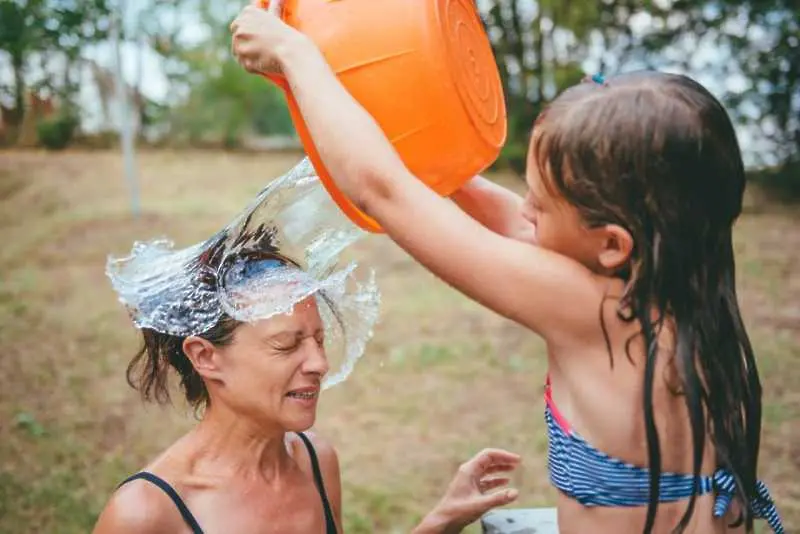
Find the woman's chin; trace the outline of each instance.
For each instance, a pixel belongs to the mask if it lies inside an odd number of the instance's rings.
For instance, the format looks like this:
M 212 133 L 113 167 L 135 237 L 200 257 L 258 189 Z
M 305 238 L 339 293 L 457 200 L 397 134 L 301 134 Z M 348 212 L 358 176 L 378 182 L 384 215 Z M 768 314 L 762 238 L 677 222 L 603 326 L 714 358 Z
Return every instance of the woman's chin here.
M 310 413 L 312 414 L 307 414 L 302 417 L 295 417 L 284 421 L 284 425 L 283 425 L 287 432 L 294 432 L 296 433 L 303 432 L 309 429 L 314 425 L 316 418 L 316 413 Z

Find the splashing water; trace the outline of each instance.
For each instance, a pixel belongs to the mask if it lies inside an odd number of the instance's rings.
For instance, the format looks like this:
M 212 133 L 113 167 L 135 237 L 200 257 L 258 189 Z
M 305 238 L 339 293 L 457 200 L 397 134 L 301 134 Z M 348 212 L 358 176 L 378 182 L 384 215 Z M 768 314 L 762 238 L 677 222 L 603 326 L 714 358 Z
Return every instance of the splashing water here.
M 339 269 L 340 253 L 367 234 L 347 219 L 331 199 L 306 158 L 290 171 L 264 188 L 247 208 L 222 230 L 206 241 L 177 251 L 167 238 L 135 243 L 129 256 L 121 258 L 108 257 L 106 273 L 121 302 L 128 309 L 135 326 L 181 337 L 200 334 L 214 326 L 224 313 L 238 321 L 251 322 L 268 319 L 274 315 L 291 313 L 297 304 L 310 297 L 315 298 L 326 333 L 326 353 L 332 369 L 336 369 L 335 360 L 341 359 L 337 372 L 327 375 L 323 387 L 328 388 L 345 380 L 363 353 L 379 315 L 380 295 L 371 269 L 365 277 L 356 262 Z

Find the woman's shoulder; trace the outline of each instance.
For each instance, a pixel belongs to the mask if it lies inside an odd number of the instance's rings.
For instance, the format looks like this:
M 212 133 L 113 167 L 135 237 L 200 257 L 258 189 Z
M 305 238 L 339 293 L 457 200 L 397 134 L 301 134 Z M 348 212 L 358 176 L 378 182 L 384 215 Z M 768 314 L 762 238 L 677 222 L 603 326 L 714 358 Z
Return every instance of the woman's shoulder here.
M 100 515 L 92 534 L 125 533 L 142 533 L 171 532 L 181 530 L 183 523 L 181 517 L 174 504 L 163 490 L 148 480 L 137 478 L 124 483 L 113 494 Z
M 318 461 L 323 474 L 333 469 L 338 473 L 339 468 L 337 451 L 331 442 L 313 431 L 306 431 L 301 433 L 309 442 Z M 310 466 L 310 461 L 309 450 L 300 434 L 290 433 L 287 438 L 292 448 L 295 458 L 303 458 L 308 461 Z
M 318 460 L 319 468 L 323 486 L 337 524 L 341 526 L 341 479 L 339 461 L 335 447 L 329 442 L 314 432 L 307 431 L 300 434 L 287 434 L 293 456 L 300 467 L 309 475 L 313 475 L 312 452 Z M 306 439 L 310 445 L 311 449 L 305 444 Z

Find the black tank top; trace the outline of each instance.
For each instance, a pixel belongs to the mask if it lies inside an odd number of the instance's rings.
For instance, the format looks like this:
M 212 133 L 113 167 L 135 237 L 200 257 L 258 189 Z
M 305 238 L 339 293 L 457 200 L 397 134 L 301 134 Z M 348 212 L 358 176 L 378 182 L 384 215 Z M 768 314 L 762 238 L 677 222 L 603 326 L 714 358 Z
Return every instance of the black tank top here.
M 186 523 L 192 530 L 193 534 L 203 534 L 203 531 L 198 523 L 176 491 L 165 481 L 159 477 L 149 472 L 139 472 L 124 480 L 119 486 L 137 479 L 143 479 L 157 486 L 168 495 L 175 505 Z M 314 480 L 323 504 L 326 527 L 326 534 L 338 534 L 332 512 L 324 486 L 317 456 L 312 444 L 304 433 L 298 433 L 307 448 L 312 467 Z

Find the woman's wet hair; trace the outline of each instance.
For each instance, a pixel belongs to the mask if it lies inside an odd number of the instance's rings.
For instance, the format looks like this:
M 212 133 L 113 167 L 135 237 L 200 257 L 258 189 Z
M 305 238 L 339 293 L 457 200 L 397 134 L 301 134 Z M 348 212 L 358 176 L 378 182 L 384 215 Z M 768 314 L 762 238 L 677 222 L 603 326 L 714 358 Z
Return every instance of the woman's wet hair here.
M 210 402 L 208 391 L 202 379 L 183 350 L 183 343 L 187 337 L 170 335 L 145 328 L 142 332 L 142 345 L 128 366 L 126 375 L 128 383 L 139 392 L 145 401 L 154 401 L 161 405 L 171 402 L 169 379 L 172 369 L 178 374 L 181 390 L 187 403 L 198 412 L 202 411 Z M 241 324 L 224 314 L 211 329 L 197 336 L 206 340 L 218 347 L 226 346 L 232 342 L 236 328 Z
M 731 471 L 737 482 L 737 499 L 743 514 L 735 521 L 752 531 L 754 521 L 748 504 L 755 495 L 761 421 L 761 386 L 751 345 L 737 302 L 732 230 L 741 211 L 746 178 L 735 130 L 723 106 L 703 87 L 686 76 L 641 72 L 577 85 L 561 94 L 537 119 L 531 143 L 531 153 L 549 190 L 576 207 L 588 227 L 616 224 L 628 230 L 635 244 L 628 262 L 616 274 L 627 283 L 616 314 L 625 321 L 639 321 L 647 350 L 643 404 L 650 473 L 650 499 L 644 531 L 651 532 L 658 504 L 661 455 L 653 408 L 653 386 L 659 334 L 665 327 L 674 333 L 674 359 L 689 414 L 693 438 L 693 474 L 699 477 L 707 432 L 715 446 L 718 465 Z M 697 498 L 695 493 L 675 531 L 682 532 L 688 524 Z M 603 322 L 612 366 L 611 345 Z

